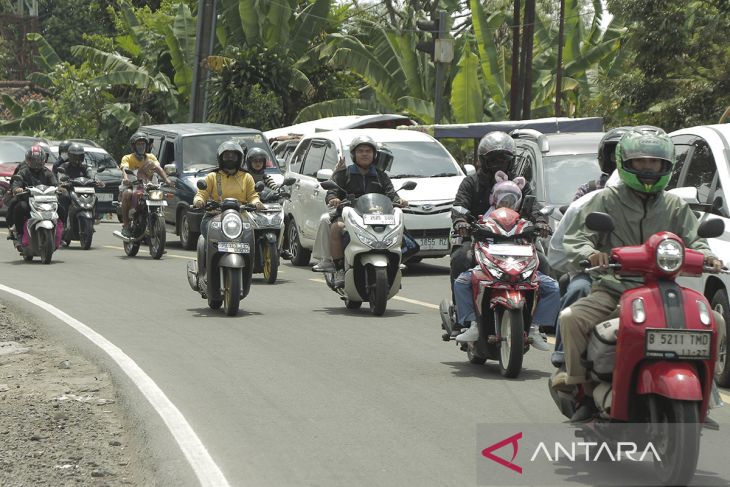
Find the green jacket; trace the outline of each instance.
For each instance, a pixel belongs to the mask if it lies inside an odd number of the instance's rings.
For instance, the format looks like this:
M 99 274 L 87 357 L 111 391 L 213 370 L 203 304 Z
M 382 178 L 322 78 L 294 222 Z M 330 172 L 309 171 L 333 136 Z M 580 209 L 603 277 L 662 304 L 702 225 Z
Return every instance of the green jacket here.
M 656 193 L 645 199 L 622 183 L 617 186 L 606 188 L 579 210 L 566 232 L 563 243 L 567 258 L 577 264 L 597 252 L 611 253 L 611 248 L 642 244 L 649 236 L 660 231 L 669 231 L 683 239 L 685 245 L 708 256 L 713 256 L 705 239 L 698 238 L 697 231 L 700 223 L 687 203 L 675 195 L 665 192 Z M 614 294 L 619 294 L 627 290 L 642 285 L 643 279 L 639 277 L 619 277 L 609 273 L 598 273 L 594 276 L 594 287 L 600 287 Z M 615 230 L 609 234 L 601 234 L 590 230 L 584 226 L 586 216 L 592 212 L 603 212 L 612 216 L 615 223 Z

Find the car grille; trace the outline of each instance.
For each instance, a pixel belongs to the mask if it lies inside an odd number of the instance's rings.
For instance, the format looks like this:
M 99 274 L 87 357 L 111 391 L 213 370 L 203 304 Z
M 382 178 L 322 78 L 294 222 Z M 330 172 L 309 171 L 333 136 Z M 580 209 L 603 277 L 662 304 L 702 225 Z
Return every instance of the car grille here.
M 413 238 L 419 239 L 424 238 L 448 238 L 450 234 L 450 228 L 443 228 L 441 229 L 428 229 L 414 230 L 406 229 L 406 232 Z
M 435 203 L 410 204 L 407 208 L 402 209 L 403 213 L 409 214 L 426 215 L 430 215 L 448 212 L 452 210 L 453 201 L 447 201 L 449 202 Z
M 97 200 L 96 209 L 96 213 L 107 213 L 116 211 L 113 205 L 113 202 L 118 200 L 119 192 L 118 187 L 107 184 L 105 187 L 96 189 Z M 102 200 L 102 198 L 106 198 L 106 200 Z

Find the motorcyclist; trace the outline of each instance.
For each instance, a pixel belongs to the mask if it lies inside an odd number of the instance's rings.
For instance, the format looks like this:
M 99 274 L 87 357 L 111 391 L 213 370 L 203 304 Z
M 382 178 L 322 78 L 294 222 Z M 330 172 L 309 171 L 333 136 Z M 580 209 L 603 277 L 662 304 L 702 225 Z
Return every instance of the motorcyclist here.
M 349 150 L 353 164 L 333 174 L 332 179 L 342 190 L 338 189 L 328 190 L 325 199 L 326 203 L 332 208 L 337 208 L 345 197 L 353 199 L 368 193 L 380 193 L 386 195 L 397 205 L 406 206 L 408 202 L 398 196 L 388 175 L 382 170 L 376 168 L 373 164 L 377 157 L 378 151 L 376 143 L 370 136 L 362 135 L 354 138 L 350 143 Z M 345 274 L 344 267 L 344 252 L 342 238 L 345 226 L 339 213 L 332 219 L 329 231 L 329 250 L 335 270 L 334 283 L 336 287 L 343 287 Z
M 705 239 L 698 238 L 699 222 L 687 203 L 675 195 L 663 191 L 670 179 L 675 163 L 674 145 L 665 133 L 632 129 L 620 138 L 616 152 L 616 163 L 621 183 L 614 187 L 607 187 L 578 210 L 564 237 L 565 254 L 574 265 L 587 259 L 591 266 L 607 267 L 611 248 L 643 244 L 645 239 L 658 231 L 670 231 L 682 238 L 687 247 L 702 252 L 705 256 L 705 264 L 712 267 L 716 272 L 721 270 L 723 263 L 713 255 Z M 553 388 L 570 391 L 575 386 L 582 383 L 589 398 L 591 385 L 580 357 L 586 350 L 590 332 L 594 326 L 614 313 L 622 292 L 643 285 L 642 277 L 616 276 L 610 273 L 596 275 L 592 293 L 564 310 L 560 316 L 561 332 L 564 345 L 565 371 L 559 370 L 552 376 Z M 585 217 L 592 212 L 603 212 L 613 216 L 616 228 L 608 235 L 592 231 L 584 227 Z M 576 412 L 572 420 L 582 420 L 590 417 L 594 407 L 589 399 Z M 725 329 L 724 319 L 719 313 L 713 312 L 719 329 Z
M 563 238 L 566 228 L 572 220 L 577 210 L 595 196 L 594 192 L 602 190 L 607 185 L 609 178 L 614 172 L 616 168 L 616 147 L 621 136 L 629 131 L 632 127 L 618 127 L 607 132 L 602 138 L 599 144 L 597 157 L 599 166 L 602 172 L 600 178 L 581 185 L 578 189 L 571 204 L 563 217 L 560 221 L 550 241 L 548 253 L 548 262 L 551 268 L 567 273 L 570 280 L 561 299 L 561 311 L 579 299 L 590 294 L 592 281 L 590 275 L 584 272 L 580 268 L 570 265 L 566 260 L 563 245 Z M 560 332 L 560 323 L 557 319 L 555 334 L 555 350 L 560 352 L 563 348 Z M 556 361 L 561 361 L 563 357 L 557 356 Z M 655 127 L 650 127 L 655 131 L 662 131 Z M 593 194 L 586 198 L 582 198 L 588 194 Z M 617 183 L 619 176 L 614 176 Z
M 553 327 L 558 312 L 560 296 L 557 281 L 547 276 L 538 271 L 539 285 L 539 299 L 532 318 L 529 335 L 536 350 L 548 351 L 549 347 L 539 332 L 539 326 Z M 474 268 L 460 274 L 454 282 L 454 291 L 455 303 L 457 307 L 458 329 L 467 328 L 467 330 L 456 337 L 456 342 L 473 342 L 479 339 L 479 331 L 474 306 L 472 290 L 472 273 Z M 504 172 L 498 171 L 495 175 L 495 183 L 490 200 L 491 206 L 484 214 L 485 218 L 498 208 L 509 208 L 518 212 L 522 199 L 522 189 L 526 183 L 525 179 L 520 176 L 511 181 Z M 475 269 L 480 269 L 478 264 Z
M 70 140 L 65 140 L 60 143 L 58 147 L 58 151 L 59 155 L 57 161 L 53 164 L 52 171 L 55 176 L 57 176 L 57 170 L 61 165 L 69 161 L 69 156 L 68 152 L 70 147 L 72 144 Z
M 20 169 L 17 174 L 13 175 L 11 179 L 11 190 L 16 197 L 12 215 L 10 215 L 15 226 L 17 236 L 20 237 L 25 222 L 30 216 L 30 207 L 28 200 L 17 200 L 17 195 L 24 191 L 27 187 L 32 186 L 44 185 L 49 186 L 58 186 L 57 180 L 51 171 L 44 166 L 47 159 L 47 153 L 38 145 L 33 145 L 26 153 L 26 166 Z M 63 208 L 59 206 L 58 211 L 59 218 L 58 223 L 62 231 L 63 223 L 66 218 L 66 214 Z M 20 245 L 18 241 L 15 242 L 16 247 Z
M 93 172 L 92 168 L 84 163 L 85 157 L 85 149 L 80 143 L 72 143 L 68 150 L 68 161 L 61 165 L 58 169 L 63 169 L 63 174 L 71 180 L 76 178 L 83 177 L 93 179 Z M 70 207 L 71 199 L 69 193 L 64 193 L 59 196 L 59 206 L 63 207 L 65 213 L 67 214 Z M 98 180 L 95 184 L 99 187 L 103 187 L 104 183 Z
M 217 148 L 217 155 L 218 169 L 209 173 L 205 179 L 207 189 L 198 189 L 193 201 L 193 206 L 197 208 L 203 208 L 208 200 L 215 200 L 221 202 L 227 198 L 235 198 L 241 203 L 254 204 L 260 210 L 264 208 L 255 189 L 255 184 L 252 176 L 241 169 L 243 158 L 243 151 L 238 143 L 234 141 L 225 141 Z M 201 222 L 201 233 L 206 239 L 210 222 L 214 215 L 206 213 Z
M 278 189 L 278 186 L 270 175 L 265 172 L 266 167 L 269 157 L 266 151 L 257 147 L 253 147 L 245 156 L 245 164 L 244 168 L 253 178 L 255 183 L 262 181 L 264 182 L 265 186 L 274 191 Z
M 6 195 L 7 201 L 7 214 L 9 217 L 13 215 L 14 209 L 18 199 L 14 197 L 12 190 Z M 50 155 L 50 147 L 46 142 L 40 141 L 33 145 L 40 147 L 43 152 L 43 165 L 46 165 Z M 16 166 L 11 177 L 16 175 L 24 168 L 28 166 L 28 158 L 30 153 L 28 150 L 24 160 Z M 11 224 L 9 228 L 9 233 L 8 240 L 15 240 L 15 226 Z
M 137 170 L 137 180 L 143 182 L 150 181 L 155 173 L 162 178 L 166 185 L 171 185 L 171 183 L 155 156 L 149 152 L 151 143 L 146 133 L 142 132 L 136 132 L 131 137 L 129 142 L 132 153 L 123 156 L 120 165 L 123 179 L 120 194 L 122 217 L 123 222 L 122 235 L 127 238 L 132 237 L 129 225 L 129 211 L 136 204 L 143 191 L 132 191 L 129 179 L 125 169 L 133 170 Z

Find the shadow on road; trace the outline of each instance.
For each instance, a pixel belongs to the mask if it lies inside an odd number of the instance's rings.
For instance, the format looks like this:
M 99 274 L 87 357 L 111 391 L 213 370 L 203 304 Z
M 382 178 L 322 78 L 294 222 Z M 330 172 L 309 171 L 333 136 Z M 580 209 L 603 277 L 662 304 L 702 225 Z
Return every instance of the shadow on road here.
M 229 318 L 233 319 L 238 318 L 249 316 L 261 316 L 264 314 L 260 312 L 251 312 L 241 308 L 235 316 L 231 316 L 229 317 L 225 315 L 225 311 L 223 309 L 213 310 L 208 307 L 203 307 L 199 308 L 188 308 L 187 311 L 191 312 L 193 316 L 198 317 L 216 317 Z M 240 305 L 243 306 L 243 301 Z
M 347 309 L 343 301 L 341 307 L 329 307 L 312 310 L 319 313 L 325 313 L 329 315 L 336 316 L 371 316 L 375 319 L 391 317 L 395 317 L 419 314 L 416 313 L 398 309 L 393 309 L 387 308 L 384 315 L 381 317 L 372 316 L 370 309 L 368 303 L 364 303 L 360 309 Z
M 483 365 L 472 364 L 465 360 L 457 362 L 441 362 L 444 365 L 452 367 L 452 374 L 457 377 L 479 377 L 494 380 L 506 380 L 518 382 L 525 381 L 544 380 L 550 377 L 551 373 L 546 371 L 523 368 L 518 377 L 513 379 L 507 379 L 501 376 L 498 362 L 489 360 Z
M 274 284 L 270 284 L 266 283 L 264 277 L 262 276 L 256 277 L 258 276 L 254 276 L 252 280 L 252 283 L 257 285 L 268 286 L 276 286 L 282 284 L 290 284 L 292 281 L 288 279 L 284 279 L 277 277 L 277 279 Z
M 416 264 L 407 264 L 406 268 L 403 272 L 403 277 L 420 276 L 428 276 L 437 275 L 448 276 L 450 271 L 448 266 L 428 264 L 423 262 Z

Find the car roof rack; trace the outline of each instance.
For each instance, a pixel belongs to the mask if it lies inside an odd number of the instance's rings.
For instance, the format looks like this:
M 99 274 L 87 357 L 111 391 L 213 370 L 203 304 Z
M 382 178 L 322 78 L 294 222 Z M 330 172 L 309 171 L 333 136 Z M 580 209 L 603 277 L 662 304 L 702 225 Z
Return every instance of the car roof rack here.
M 539 148 L 542 153 L 546 153 L 550 151 L 548 139 L 546 135 L 539 131 L 534 129 L 516 129 L 509 132 L 509 135 L 514 139 L 533 141 Z

